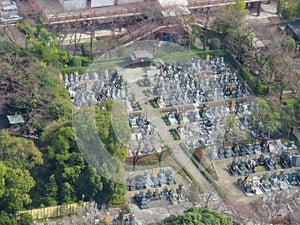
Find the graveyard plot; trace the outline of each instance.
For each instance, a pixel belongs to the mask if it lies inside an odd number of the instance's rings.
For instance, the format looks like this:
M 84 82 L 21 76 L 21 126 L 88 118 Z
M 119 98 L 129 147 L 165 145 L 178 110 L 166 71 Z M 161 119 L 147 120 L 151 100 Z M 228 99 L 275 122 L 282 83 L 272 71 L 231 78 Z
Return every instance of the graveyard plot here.
M 248 175 L 243 178 L 239 178 L 236 182 L 235 184 L 248 196 L 254 195 L 257 194 L 266 194 L 268 193 L 281 191 L 300 188 L 300 171 L 299 169 L 297 170 L 284 171 L 268 173 L 264 173 L 261 175 L 257 175 L 250 176 Z
M 147 74 L 144 77 L 140 82 L 149 86 L 148 90 L 151 95 L 156 96 L 152 101 L 156 102 L 160 108 L 165 107 L 191 104 L 231 99 L 244 98 L 250 95 L 250 93 L 247 89 L 243 81 L 240 80 L 236 73 L 232 71 L 231 66 L 225 63 L 223 57 L 218 57 L 214 59 L 212 58 L 208 61 L 198 59 L 196 60 L 192 60 L 179 63 L 173 63 L 162 65 L 157 73 Z
M 128 158 L 127 162 L 130 161 L 133 166 L 137 166 L 140 161 L 147 156 L 152 155 L 158 160 L 154 161 L 160 163 L 163 159 L 167 150 L 163 144 L 158 131 L 151 123 L 144 113 L 139 113 L 137 114 L 130 114 L 128 119 L 130 128 L 132 132 L 131 139 L 128 150 Z
M 154 168 L 150 171 L 151 170 L 145 170 L 144 172 L 140 171 L 138 171 L 132 174 L 132 173 L 127 177 L 128 187 L 129 191 L 144 190 L 160 188 L 169 187 L 176 184 L 177 183 L 173 175 L 174 171 L 168 168 Z
M 230 174 L 233 175 L 240 175 L 245 176 L 251 174 L 267 171 L 272 171 L 288 169 L 300 167 L 300 156 L 296 153 L 286 150 L 275 153 L 263 154 L 259 156 L 254 156 L 250 158 L 247 155 L 245 159 L 241 158 L 243 157 L 234 158 L 231 164 L 227 167 Z
M 174 205 L 183 203 L 188 201 L 186 195 L 183 184 L 178 184 L 174 176 L 173 177 L 174 171 L 170 168 L 155 168 L 151 170 L 139 171 L 134 172 L 134 174 L 131 173 L 127 178 L 129 192 L 133 192 L 132 196 L 135 202 L 141 209 L 145 209 L 170 205 L 172 204 Z
M 124 103 L 128 107 L 128 111 L 138 111 L 142 109 L 136 101 L 134 94 L 130 93 L 128 85 L 124 80 L 123 76 L 118 74 L 117 70 L 102 70 L 98 71 L 96 70 L 92 72 L 86 72 L 83 74 L 78 74 L 77 72 L 73 74 L 61 76 L 61 79 L 66 89 L 68 90 L 71 100 L 76 107 L 89 106 L 93 106 L 109 99 L 118 100 Z

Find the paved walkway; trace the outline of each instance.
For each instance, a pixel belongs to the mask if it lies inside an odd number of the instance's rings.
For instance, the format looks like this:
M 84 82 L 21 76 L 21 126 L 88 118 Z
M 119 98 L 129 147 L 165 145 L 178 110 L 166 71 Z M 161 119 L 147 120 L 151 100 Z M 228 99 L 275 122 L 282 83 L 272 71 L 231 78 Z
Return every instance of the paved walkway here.
M 200 185 L 205 192 L 212 192 L 214 189 L 213 185 L 211 184 L 201 172 L 193 163 L 191 160 L 185 153 L 180 146 L 180 141 L 175 141 L 169 131 L 170 127 L 166 126 L 161 117 L 164 115 L 159 111 L 162 109 L 154 109 L 148 101 L 143 92 L 143 88 L 142 88 L 135 82 L 129 82 L 130 90 L 134 90 L 135 95 L 136 99 L 141 105 L 145 113 L 147 113 L 147 117 L 150 118 L 151 122 L 154 126 L 154 127 L 158 129 L 160 135 L 163 140 L 165 145 L 169 146 L 172 150 L 172 154 L 180 163 L 186 167 L 186 168 L 192 175 Z

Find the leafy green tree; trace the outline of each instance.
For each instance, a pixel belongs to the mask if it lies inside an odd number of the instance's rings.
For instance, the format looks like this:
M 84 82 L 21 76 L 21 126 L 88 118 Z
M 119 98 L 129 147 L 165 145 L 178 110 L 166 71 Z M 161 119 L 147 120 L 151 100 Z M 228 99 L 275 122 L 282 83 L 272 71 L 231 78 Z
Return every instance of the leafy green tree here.
M 18 225 L 18 224 L 15 218 L 13 217 L 9 214 L 3 210 L 4 211 L 0 211 L 0 224 L 3 225 Z
M 104 143 L 105 147 L 112 156 L 116 157 L 117 160 L 124 162 L 127 156 L 127 151 L 125 145 L 129 142 L 131 134 L 131 130 L 125 117 L 123 109 L 124 105 L 117 101 L 108 101 L 103 103 L 95 108 L 95 117 L 96 125 L 100 139 Z
M 39 150 L 35 145 L 33 141 L 20 137 L 16 137 L 12 136 L 4 130 L 0 130 L 0 160 L 4 162 L 5 164 L 10 165 L 13 167 L 17 167 L 26 169 L 30 169 L 34 167 L 36 165 L 40 165 L 43 163 L 42 154 Z
M 236 131 L 238 123 L 239 123 L 239 120 L 237 119 L 235 114 L 232 114 L 228 115 L 225 119 L 226 126 L 225 127 L 224 141 L 227 140 L 230 142 L 232 142 L 232 137 Z
M 172 215 L 164 220 L 162 224 L 165 225 L 183 225 L 181 224 L 190 225 L 232 225 L 233 223 L 232 218 L 225 216 L 225 215 L 218 212 L 207 207 L 199 208 L 195 207 L 191 207 L 193 208 L 188 209 L 186 213 L 184 215 L 180 215 L 178 216 Z
M 278 4 L 277 10 L 281 17 L 281 18 L 286 19 L 293 19 L 299 17 L 300 17 L 300 2 L 296 0 L 277 0 L 277 4 Z
M 246 4 L 244 0 L 236 0 L 235 3 L 228 6 L 222 7 L 215 13 L 215 18 L 213 22 L 213 28 L 217 31 L 224 35 L 224 39 L 223 44 L 233 53 L 237 55 L 239 61 L 242 61 L 242 45 L 250 45 L 249 37 L 252 32 L 252 28 L 246 27 L 244 21 L 245 17 L 248 12 L 245 8 Z
M 253 111 L 252 112 L 251 116 L 252 124 L 255 128 L 256 126 L 256 132 L 258 135 L 259 129 L 259 125 L 264 122 L 267 117 L 267 116 L 270 112 L 270 108 L 269 104 L 266 100 L 262 99 L 255 101 L 255 106 Z
M 18 28 L 23 32 L 26 40 L 26 49 L 31 52 L 37 57 L 44 60 L 44 62 L 48 65 L 61 66 L 70 60 L 66 56 L 68 57 L 68 54 L 62 52 L 62 50 L 59 50 L 59 42 L 57 38 L 50 32 L 46 29 L 45 25 L 41 24 L 37 24 L 33 26 L 30 21 L 26 19 L 22 23 L 18 24 Z
M 124 195 L 127 191 L 127 187 L 124 183 L 124 172 L 123 163 L 127 156 L 127 148 L 126 144 L 131 131 L 125 116 L 121 104 L 115 101 L 112 100 L 104 102 L 92 109 L 88 107 L 81 108 L 79 111 L 74 113 L 73 122 L 75 127 L 77 139 L 77 143 L 82 152 L 85 156 L 85 160 L 96 169 L 96 170 L 102 177 L 103 188 L 99 197 L 103 199 L 103 201 L 118 204 L 124 201 Z
M 14 213 L 18 211 L 23 210 L 25 206 L 31 203 L 31 199 L 28 193 L 35 184 L 35 183 L 28 170 L 20 169 L 13 169 L 9 167 L 6 167 L 5 178 L 5 184 L 3 193 L 1 197 L 0 198 L 0 210 L 3 210 L 8 213 Z M 0 166 L 2 169 L 4 164 L 0 163 Z
M 294 39 L 290 37 L 288 37 L 284 39 L 281 42 L 281 44 L 283 49 L 287 49 L 289 51 L 295 51 L 296 47 L 296 43 Z
M 68 94 L 61 81 L 59 80 L 58 71 L 52 67 L 48 67 L 38 59 L 32 56 L 26 51 L 18 47 L 7 43 L 0 46 L 0 59 L 0 73 L 1 85 L 0 83 L 1 106 L 5 107 L 12 114 L 16 112 L 22 114 L 29 128 L 29 133 L 33 133 L 39 135 L 40 133 L 48 123 L 59 118 L 70 118 L 72 110 L 72 105 Z
M 57 198 L 58 203 L 69 203 L 78 200 L 74 187 L 79 177 L 84 166 L 84 161 L 82 157 L 77 148 L 74 133 L 72 128 L 70 122 L 64 120 L 60 120 L 53 123 L 46 127 L 44 132 L 41 137 L 42 145 L 47 146 L 46 160 L 50 170 L 46 171 L 51 173 L 49 177 L 49 182 L 47 186 L 51 191 L 51 199 Z M 57 190 L 57 193 L 54 191 Z
M 76 195 L 86 201 L 92 200 L 93 199 L 97 201 L 98 202 L 102 202 L 100 197 L 103 186 L 101 176 L 97 173 L 95 169 L 94 169 L 90 166 L 86 166 L 82 171 L 78 179 L 77 180 L 75 185 Z
M 33 219 L 31 215 L 27 213 L 21 213 L 19 216 L 18 221 L 17 219 L 18 225 L 32 225 Z
M 5 181 L 6 167 L 1 161 L 0 164 L 0 197 L 3 195 L 5 187 Z
M 102 197 L 102 189 L 103 185 L 101 176 L 97 174 L 96 170 L 89 166 L 85 161 L 77 146 L 75 135 L 71 122 L 67 120 L 61 119 L 48 125 L 42 134 L 40 145 L 47 149 L 44 155 L 45 157 L 45 163 L 44 168 L 36 168 L 35 174 L 39 173 L 39 177 L 43 177 L 38 180 L 35 191 L 39 193 L 40 201 L 37 198 L 37 203 L 45 205 L 51 205 L 75 202 L 81 200 L 95 200 L 100 203 L 104 201 Z
M 268 136 L 270 140 L 270 136 L 271 132 L 277 131 L 281 126 L 280 117 L 280 113 L 275 111 L 270 112 L 267 116 L 267 119 L 265 121 L 265 128 L 268 133 Z
M 213 38 L 211 41 L 210 45 L 210 49 L 213 50 L 219 50 L 221 47 L 221 43 L 219 39 L 217 38 Z

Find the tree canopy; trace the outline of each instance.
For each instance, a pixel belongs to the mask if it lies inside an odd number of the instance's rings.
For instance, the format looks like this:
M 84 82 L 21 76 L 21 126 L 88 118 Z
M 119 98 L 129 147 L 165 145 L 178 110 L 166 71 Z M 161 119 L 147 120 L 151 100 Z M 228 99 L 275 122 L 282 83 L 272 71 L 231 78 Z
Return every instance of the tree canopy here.
M 28 130 L 40 132 L 46 125 L 48 123 L 61 117 L 70 117 L 71 115 L 72 104 L 66 91 L 59 79 L 59 73 L 54 67 L 48 67 L 36 57 L 31 55 L 25 50 L 11 44 L 5 43 L 0 43 L 0 94 L 2 97 L 0 105 L 0 109 L 5 109 L 6 114 L 12 114 L 17 113 L 22 114 L 28 127 L 27 128 Z
M 184 215 L 180 215 L 178 216 L 172 215 L 164 220 L 162 224 L 165 225 L 183 225 L 181 224 L 190 225 L 232 225 L 233 223 L 232 218 L 228 217 L 225 215 L 218 212 L 207 207 L 200 208 L 196 207 L 191 207 L 193 208 L 188 209 Z

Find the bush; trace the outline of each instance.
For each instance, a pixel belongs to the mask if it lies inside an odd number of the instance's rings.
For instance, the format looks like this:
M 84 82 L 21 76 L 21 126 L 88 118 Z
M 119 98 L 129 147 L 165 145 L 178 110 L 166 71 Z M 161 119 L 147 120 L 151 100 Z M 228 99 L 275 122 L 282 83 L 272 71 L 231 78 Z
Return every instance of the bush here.
M 88 67 L 68 67 L 64 68 L 61 68 L 60 71 L 62 74 L 69 74 L 77 72 L 80 74 L 83 74 L 87 68 Z
M 77 56 L 73 56 L 70 60 L 70 66 L 75 67 L 81 67 L 82 63 L 81 57 Z
M 84 66 L 88 66 L 94 61 L 92 60 L 87 57 L 80 57 L 81 59 L 81 65 Z
M 159 106 L 155 100 L 153 99 L 151 100 L 150 101 L 150 102 L 153 108 L 159 108 Z
M 211 41 L 209 46 L 211 50 L 219 50 L 221 47 L 221 43 L 219 39 L 217 38 L 213 38 Z
M 176 140 L 180 140 L 180 136 L 179 135 L 175 129 L 170 129 L 169 131 L 172 135 L 175 141 Z
M 167 116 L 162 116 L 164 117 L 161 117 L 164 122 L 166 126 L 170 126 L 171 124 Z
M 224 51 L 222 50 L 216 50 L 204 51 L 199 49 L 195 47 L 194 46 L 191 50 L 193 51 L 193 53 L 200 57 L 202 59 L 206 59 L 207 55 L 209 55 L 213 57 L 217 57 L 224 56 Z

